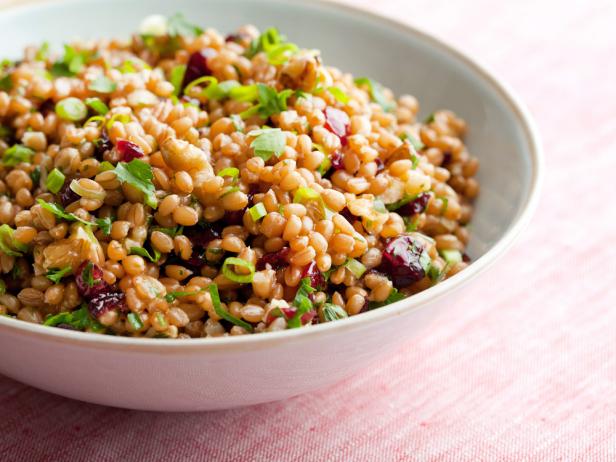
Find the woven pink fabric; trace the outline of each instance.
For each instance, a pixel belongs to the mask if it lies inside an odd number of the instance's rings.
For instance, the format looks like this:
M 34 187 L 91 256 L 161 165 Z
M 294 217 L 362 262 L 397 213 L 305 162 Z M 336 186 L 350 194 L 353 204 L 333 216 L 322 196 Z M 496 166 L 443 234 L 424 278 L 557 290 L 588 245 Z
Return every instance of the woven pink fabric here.
M 615 205 L 616 135 L 616 4 L 609 0 L 495 2 L 488 0 L 457 2 L 441 0 L 363 1 L 362 5 L 378 4 L 381 13 L 401 18 L 441 36 L 485 62 L 513 86 L 530 107 L 542 131 L 547 157 L 547 175 L 541 204 L 532 224 L 508 255 L 476 284 L 462 291 L 458 302 L 430 329 L 405 344 L 395 355 L 383 359 L 379 364 L 334 387 L 283 402 L 223 412 L 196 414 L 160 414 L 117 410 L 60 398 L 0 377 L 0 461 L 113 461 L 117 460 L 204 461 L 583 461 L 616 461 L 616 209 Z

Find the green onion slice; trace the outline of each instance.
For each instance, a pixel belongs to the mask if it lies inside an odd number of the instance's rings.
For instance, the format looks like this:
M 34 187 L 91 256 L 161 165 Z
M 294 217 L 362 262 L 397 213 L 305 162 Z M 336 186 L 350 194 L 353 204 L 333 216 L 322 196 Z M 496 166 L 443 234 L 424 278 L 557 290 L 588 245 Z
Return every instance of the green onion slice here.
M 237 178 L 239 175 L 239 169 L 234 167 L 228 167 L 221 170 L 221 171 L 217 173 L 217 176 L 223 177 L 228 176 L 228 177 Z
M 350 270 L 353 275 L 358 279 L 365 273 L 366 269 L 366 268 L 362 263 L 357 260 L 353 258 L 349 258 L 345 264 L 345 267 Z
M 222 268 L 222 272 L 225 277 L 230 280 L 234 282 L 241 283 L 248 283 L 252 282 L 255 271 L 255 268 L 253 264 L 247 261 L 240 258 L 234 257 L 228 257 L 224 262 Z M 230 265 L 239 266 L 246 268 L 250 271 L 250 274 L 240 274 L 236 273 L 231 269 Z
M 209 292 L 211 297 L 215 312 L 222 318 L 232 323 L 245 329 L 250 332 L 254 331 L 252 325 L 242 320 L 235 317 L 225 310 L 222 307 L 219 294 L 217 285 L 213 283 L 209 285 Z
M 109 112 L 109 107 L 99 98 L 94 97 L 92 98 L 86 98 L 85 103 L 88 107 L 92 108 L 96 113 L 102 116 Z M 91 117 L 88 122 L 92 120 Z
M 55 194 L 58 193 L 64 184 L 65 179 L 65 175 L 55 167 L 48 175 L 46 181 L 46 186 L 49 191 Z
M 83 101 L 77 98 L 73 97 L 69 97 L 60 101 L 56 104 L 55 111 L 58 116 L 64 120 L 76 122 L 85 119 L 87 116 L 87 108 Z
M 251 217 L 254 222 L 256 222 L 261 218 L 263 218 L 266 214 L 267 216 L 267 211 L 263 203 L 257 203 L 248 210 Z

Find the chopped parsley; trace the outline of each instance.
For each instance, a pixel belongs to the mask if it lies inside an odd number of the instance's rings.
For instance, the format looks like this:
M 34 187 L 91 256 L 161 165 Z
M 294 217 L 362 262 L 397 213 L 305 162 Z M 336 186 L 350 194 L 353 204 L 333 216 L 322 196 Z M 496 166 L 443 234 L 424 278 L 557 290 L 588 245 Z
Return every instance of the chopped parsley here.
M 72 268 L 70 266 L 60 269 L 49 269 L 47 272 L 46 277 L 56 284 L 59 283 L 62 278 L 72 272 Z
M 338 305 L 330 303 L 325 303 L 321 308 L 322 317 L 324 322 L 329 322 L 345 318 L 349 317 L 348 316 L 347 312 L 341 307 Z
M 149 259 L 151 262 L 156 263 L 160 259 L 161 255 L 161 254 L 158 250 L 154 249 L 153 250 L 153 255 L 148 252 L 149 251 L 144 248 L 140 247 L 130 247 L 130 254 L 137 255 Z
M 365 77 L 361 77 L 354 80 L 357 85 L 363 85 L 367 86 L 372 100 L 381 106 L 385 112 L 391 112 L 395 107 L 395 103 L 391 101 L 386 98 L 384 92 L 383 87 L 380 83 L 373 80 Z
M 377 302 L 373 301 L 369 302 L 368 309 L 369 310 L 382 307 L 387 305 L 401 300 L 405 298 L 405 296 L 395 288 L 392 288 L 391 292 L 385 301 L 381 302 Z
M 158 231 L 173 237 L 184 234 L 183 233 L 183 226 L 178 226 L 174 227 L 154 227 L 152 228 L 152 232 L 154 231 Z
M 64 54 L 63 58 L 52 65 L 50 71 L 53 77 L 71 77 L 77 75 L 94 56 L 93 52 L 89 50 L 78 51 L 70 45 L 64 45 Z
M 200 35 L 203 33 L 203 29 L 198 26 L 191 23 L 187 21 L 183 14 L 179 12 L 168 18 L 167 24 L 167 28 L 169 36 L 173 37 L 180 36 L 188 36 L 192 37 Z
M 53 315 L 48 316 L 43 323 L 46 326 L 50 326 L 67 325 L 77 330 L 90 330 L 94 332 L 102 332 L 106 328 L 90 315 L 87 305 L 83 304 L 79 309 L 71 312 L 63 312 Z
M 256 156 L 260 157 L 266 161 L 275 155 L 277 157 L 283 153 L 286 146 L 286 137 L 280 128 L 262 128 L 264 129 L 254 130 L 248 133 L 249 136 L 257 136 L 250 145 L 253 149 Z
M 290 56 L 298 52 L 299 48 L 294 44 L 287 41 L 285 36 L 280 34 L 277 29 L 272 27 L 263 32 L 258 38 L 254 39 L 244 55 L 251 59 L 257 54 L 261 52 L 265 53 L 270 64 L 277 65 L 283 64 L 288 60 Z
M 263 119 L 267 119 L 271 116 L 287 110 L 287 99 L 293 94 L 293 90 L 286 89 L 278 93 L 275 89 L 261 83 L 256 84 L 257 92 L 258 104 L 241 113 L 240 116 L 243 119 L 250 117 L 257 114 Z
M 111 217 L 105 217 L 103 218 L 97 218 L 95 221 L 96 224 L 105 236 L 109 236 L 111 231 L 112 221 Z
M 151 165 L 138 159 L 134 159 L 128 163 L 124 162 L 118 163 L 114 170 L 119 181 L 130 185 L 143 193 L 145 204 L 156 210 L 157 205 L 157 200 L 153 183 L 152 184 L 153 175 Z
M 54 203 L 47 202 L 41 199 L 37 199 L 38 204 L 43 208 L 55 215 L 58 219 L 59 218 L 72 222 L 77 221 L 87 225 L 93 225 L 93 223 L 89 221 L 84 220 L 72 213 L 66 212 L 62 206 L 58 204 Z
M 293 317 L 287 321 L 288 328 L 296 328 L 301 327 L 301 317 L 306 313 L 313 309 L 313 304 L 309 297 L 310 294 L 317 290 L 311 287 L 311 279 L 308 277 L 302 279 L 292 304 L 297 310 Z

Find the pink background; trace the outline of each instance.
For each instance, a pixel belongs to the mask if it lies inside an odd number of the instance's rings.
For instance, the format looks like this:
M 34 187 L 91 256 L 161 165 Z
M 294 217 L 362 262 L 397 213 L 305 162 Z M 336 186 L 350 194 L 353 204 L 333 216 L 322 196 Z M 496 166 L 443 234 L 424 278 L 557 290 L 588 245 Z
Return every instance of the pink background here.
M 198 414 L 163 414 L 123 411 L 64 399 L 0 377 L 0 461 L 89 460 L 371 461 L 375 460 L 486 461 L 539 461 L 616 460 L 616 186 L 616 3 L 612 1 L 521 1 L 517 2 L 420 0 L 379 0 L 379 12 L 412 23 L 448 41 L 487 64 L 513 87 L 533 112 L 543 136 L 547 160 L 547 173 L 542 200 L 531 225 L 507 256 L 470 288 L 461 292 L 459 300 L 434 326 L 373 367 L 334 387 L 283 402 L 229 411 Z M 369 8 L 373 1 L 354 2 Z

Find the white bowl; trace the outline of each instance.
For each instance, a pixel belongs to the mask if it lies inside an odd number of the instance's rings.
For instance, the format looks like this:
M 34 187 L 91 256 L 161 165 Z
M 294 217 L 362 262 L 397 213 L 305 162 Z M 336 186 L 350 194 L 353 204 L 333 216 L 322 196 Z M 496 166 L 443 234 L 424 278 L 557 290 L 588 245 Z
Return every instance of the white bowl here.
M 136 339 L 88 334 L 34 325 L 0 316 L 0 373 L 36 387 L 68 397 L 96 403 L 134 409 L 176 411 L 219 409 L 279 400 L 332 384 L 359 370 L 426 325 L 442 309 L 455 302 L 455 290 L 472 279 L 503 253 L 528 221 L 537 199 L 541 168 L 541 151 L 538 135 L 528 113 L 507 87 L 474 61 L 427 34 L 399 23 L 348 7 L 312 1 L 290 2 L 271 0 L 188 0 L 181 2 L 162 1 L 80 0 L 22 7 L 0 13 L 0 28 L 9 40 L 0 41 L 0 56 L 17 57 L 24 45 L 49 40 L 53 46 L 77 36 L 84 38 L 127 36 L 148 13 L 172 14 L 178 9 L 195 23 L 211 26 L 225 33 L 250 22 L 262 29 L 274 25 L 299 45 L 322 50 L 324 61 L 356 75 L 372 77 L 398 92 L 416 94 L 425 114 L 440 108 L 451 108 L 469 123 L 468 146 L 481 162 L 479 178 L 482 190 L 472 224 L 472 240 L 468 251 L 475 261 L 463 273 L 408 299 L 346 320 L 295 330 L 249 336 L 185 340 Z

